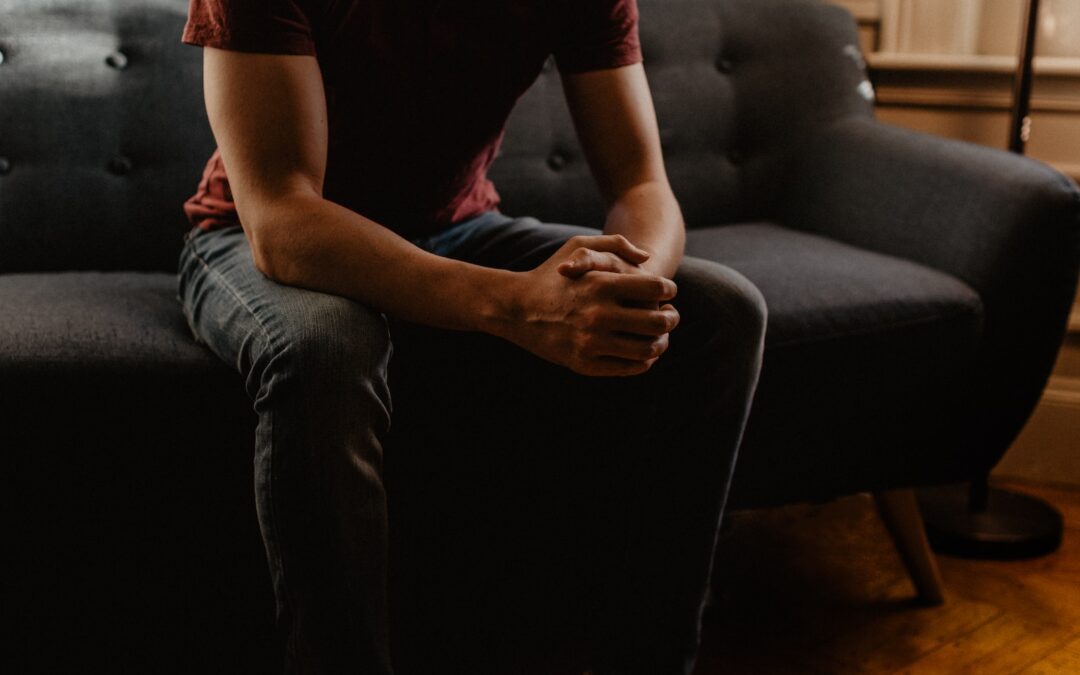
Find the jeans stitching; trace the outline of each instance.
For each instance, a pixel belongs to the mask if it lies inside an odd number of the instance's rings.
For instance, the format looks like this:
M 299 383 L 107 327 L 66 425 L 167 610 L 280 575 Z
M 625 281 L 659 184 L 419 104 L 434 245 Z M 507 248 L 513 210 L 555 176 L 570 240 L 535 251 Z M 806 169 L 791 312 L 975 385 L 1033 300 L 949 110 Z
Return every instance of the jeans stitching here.
M 274 458 L 275 452 L 273 415 L 271 411 L 267 415 L 269 426 L 270 450 L 267 463 L 267 499 L 270 510 L 271 532 L 278 565 L 281 569 L 281 581 L 282 591 L 287 602 L 295 608 L 296 604 L 288 587 L 285 570 L 285 558 L 282 554 L 279 521 L 276 511 L 274 496 Z M 262 333 L 269 348 L 274 344 L 269 331 L 251 307 L 243 300 L 224 275 L 210 266 L 203 256 L 192 247 L 188 247 L 193 257 L 197 259 L 206 272 L 218 279 L 223 287 L 244 310 L 248 312 L 254 322 Z
M 228 282 L 226 277 L 218 271 L 212 268 L 199 252 L 192 250 L 191 255 L 196 258 L 202 266 L 204 270 L 219 280 L 222 286 L 245 311 L 247 311 L 259 329 L 268 346 L 272 347 L 276 346 L 276 341 L 273 340 L 269 331 L 257 314 L 242 298 L 239 294 Z

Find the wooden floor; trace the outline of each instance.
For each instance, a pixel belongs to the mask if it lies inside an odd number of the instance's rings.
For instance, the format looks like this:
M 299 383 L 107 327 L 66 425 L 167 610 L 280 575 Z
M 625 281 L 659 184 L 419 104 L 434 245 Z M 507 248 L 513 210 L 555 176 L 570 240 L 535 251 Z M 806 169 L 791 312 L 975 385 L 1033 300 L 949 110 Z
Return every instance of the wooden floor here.
M 1010 486 L 1048 499 L 1064 512 L 1067 530 L 1061 551 L 1040 559 L 1016 562 L 988 562 L 939 557 L 948 595 L 944 607 L 924 608 L 913 603 L 913 590 L 868 496 L 851 497 L 828 504 L 736 514 L 718 549 L 716 605 L 707 616 L 702 650 L 696 675 L 851 674 L 1080 674 L 1080 491 L 1014 485 Z

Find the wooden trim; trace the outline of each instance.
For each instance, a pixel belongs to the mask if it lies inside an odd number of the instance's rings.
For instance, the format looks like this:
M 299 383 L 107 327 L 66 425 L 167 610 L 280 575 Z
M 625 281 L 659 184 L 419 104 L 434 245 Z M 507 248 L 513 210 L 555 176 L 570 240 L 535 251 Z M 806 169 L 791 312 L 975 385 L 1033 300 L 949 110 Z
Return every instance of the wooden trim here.
M 1080 377 L 1072 376 L 1054 375 L 1050 379 L 1036 408 L 1024 429 L 992 473 L 995 477 L 1038 481 L 1080 487 L 1080 471 L 1075 460 L 1080 448 Z M 1064 349 L 1076 349 L 1067 342 Z
M 867 55 L 867 61 L 871 69 L 897 71 L 941 71 L 957 73 L 992 73 L 1012 76 L 1018 65 L 1018 57 L 1007 55 L 924 54 L 880 51 Z M 1035 74 L 1050 76 L 1080 77 L 1080 58 L 1062 57 L 1041 57 L 1035 57 L 1033 66 Z
M 894 86 L 876 86 L 876 100 L 879 105 L 981 110 L 1011 110 L 1012 97 L 1007 93 L 978 92 L 967 90 L 920 87 L 902 87 Z M 1033 112 L 1051 112 L 1080 113 L 1080 98 L 1037 96 L 1032 99 L 1031 106 Z
M 1080 412 L 1080 378 L 1055 375 L 1050 377 L 1042 396 L 1042 401 L 1065 406 L 1076 407 Z M 1072 322 L 1072 317 L 1070 317 L 1070 325 Z
M 841 6 L 848 10 L 860 23 L 875 23 L 881 20 L 881 12 L 879 0 L 832 0 L 833 4 Z
M 1080 183 L 1080 163 L 1068 162 L 1048 162 L 1054 168 L 1078 183 Z M 1070 332 L 1080 332 L 1080 316 L 1070 316 L 1069 326 Z M 1074 314 L 1078 311 L 1075 307 Z M 1077 322 L 1074 327 L 1074 320 Z

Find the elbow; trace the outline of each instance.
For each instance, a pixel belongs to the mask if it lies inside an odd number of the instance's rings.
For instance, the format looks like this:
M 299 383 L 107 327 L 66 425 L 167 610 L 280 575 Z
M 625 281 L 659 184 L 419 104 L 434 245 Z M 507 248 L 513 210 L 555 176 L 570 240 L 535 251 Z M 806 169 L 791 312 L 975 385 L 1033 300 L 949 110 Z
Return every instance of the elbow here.
M 320 247 L 311 235 L 321 230 L 309 226 L 318 210 L 318 204 L 313 202 L 305 195 L 289 196 L 270 199 L 254 200 L 250 203 L 238 204 L 239 216 L 247 236 L 256 269 L 269 279 L 283 285 L 302 286 L 318 269 L 317 252 Z
M 289 254 L 290 248 L 284 243 L 285 235 L 281 224 L 265 218 L 253 218 L 244 227 L 249 243 L 254 264 L 257 270 L 267 278 L 280 284 L 293 285 L 297 283 L 297 266 Z

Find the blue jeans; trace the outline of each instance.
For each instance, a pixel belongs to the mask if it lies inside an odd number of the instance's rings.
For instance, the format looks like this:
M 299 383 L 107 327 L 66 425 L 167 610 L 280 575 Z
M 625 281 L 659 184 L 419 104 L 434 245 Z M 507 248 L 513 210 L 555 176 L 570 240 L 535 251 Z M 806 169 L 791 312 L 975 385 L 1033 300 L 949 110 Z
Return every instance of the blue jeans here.
M 387 375 L 392 350 L 391 324 L 384 315 L 354 300 L 274 283 L 256 270 L 246 238 L 238 227 L 190 233 L 180 259 L 179 296 L 193 334 L 240 374 L 258 417 L 254 464 L 257 511 L 275 592 L 278 622 L 285 638 L 288 673 L 392 673 L 388 629 L 387 556 L 388 524 L 383 476 L 383 442 L 391 420 L 391 401 Z M 595 598 L 587 605 L 593 651 L 590 666 L 596 674 L 687 675 L 693 668 L 715 541 L 739 443 L 759 371 L 765 321 L 764 303 L 756 289 L 737 273 L 714 263 L 686 258 L 676 277 L 681 323 L 666 354 L 648 374 L 635 378 L 584 378 L 515 349 L 542 378 L 550 374 L 562 389 L 556 397 L 584 408 L 606 400 L 612 427 L 631 431 L 598 434 L 579 452 L 590 452 L 598 437 L 620 447 L 617 459 L 601 470 L 622 478 L 627 500 L 600 518 L 613 551 L 594 559 Z M 524 271 L 537 266 L 574 234 L 596 234 L 596 230 L 551 224 L 489 212 L 415 243 L 434 253 L 492 267 Z M 395 655 L 395 663 L 417 662 L 411 655 Z M 626 424 L 647 416 L 658 424 Z M 592 430 L 574 431 L 582 439 Z

